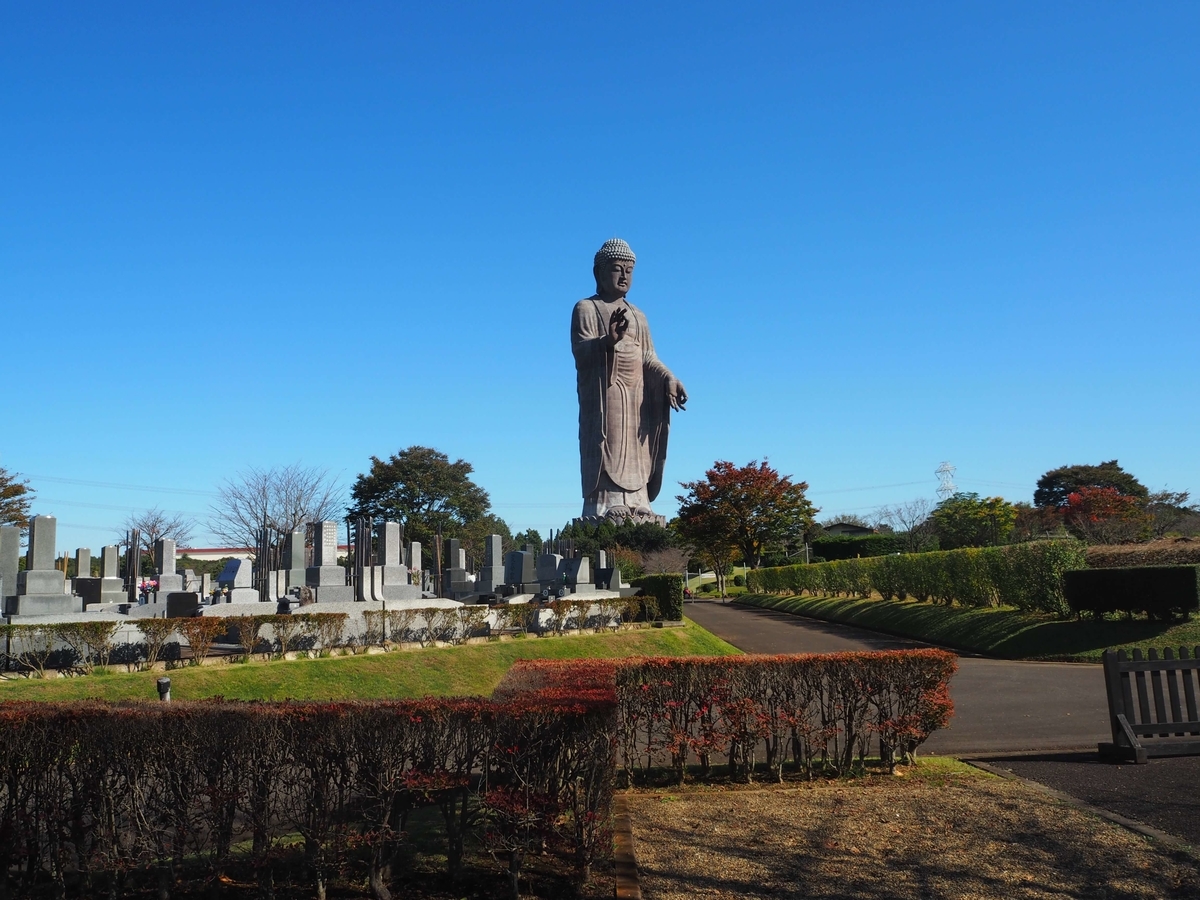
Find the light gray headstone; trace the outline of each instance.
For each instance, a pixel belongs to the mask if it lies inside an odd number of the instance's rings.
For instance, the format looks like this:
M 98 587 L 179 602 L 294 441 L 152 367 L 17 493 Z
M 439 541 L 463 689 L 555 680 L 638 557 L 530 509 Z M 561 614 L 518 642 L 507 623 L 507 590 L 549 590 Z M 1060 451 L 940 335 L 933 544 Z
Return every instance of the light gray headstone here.
M 461 548 L 457 550 L 454 568 L 466 570 L 467 565 L 466 550 Z
M 56 518 L 48 515 L 33 516 L 30 522 L 26 567 L 27 571 L 54 570 L 56 533 Z
M 15 596 L 17 591 L 20 551 L 20 529 L 16 526 L 0 526 L 0 583 L 0 601 L 7 597 Z M 2 613 L 4 604 L 0 602 L 0 613 Z
M 314 549 L 314 566 L 319 567 L 337 565 L 338 536 L 338 523 L 331 521 L 324 521 L 319 524 Z
M 400 524 L 396 522 L 383 522 L 377 529 L 378 553 L 378 564 L 385 566 L 398 566 L 403 565 L 401 551 Z
M 171 539 L 161 539 L 154 542 L 155 567 L 158 575 L 176 575 L 176 542 Z
M 75 556 L 76 568 L 76 577 L 91 577 L 91 553 L 89 548 L 77 548 Z
M 607 558 L 607 554 L 605 550 L 601 549 L 597 551 L 596 558 L 596 570 L 608 568 Z
M 415 570 L 420 573 L 423 569 L 422 562 L 422 546 L 420 542 L 414 541 L 409 543 L 408 558 L 407 563 L 410 570 Z
M 119 548 L 115 545 L 108 545 L 102 548 L 101 561 L 101 577 L 108 578 L 115 578 L 119 577 Z

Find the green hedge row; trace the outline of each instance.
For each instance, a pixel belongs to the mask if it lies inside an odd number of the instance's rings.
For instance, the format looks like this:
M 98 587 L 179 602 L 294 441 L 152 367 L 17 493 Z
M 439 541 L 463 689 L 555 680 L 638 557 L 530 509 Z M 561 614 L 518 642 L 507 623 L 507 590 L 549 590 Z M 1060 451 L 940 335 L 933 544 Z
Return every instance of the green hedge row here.
M 658 612 L 665 621 L 679 621 L 683 619 L 684 581 L 683 576 L 672 574 L 645 575 L 631 582 L 632 586 L 642 588 L 642 594 L 654 597 L 657 602 Z
M 1072 540 L 1065 540 L 844 560 L 824 563 L 759 569 L 749 572 L 748 586 L 754 592 L 869 597 L 873 590 L 885 599 L 912 597 L 919 600 L 975 606 L 1007 605 L 1021 609 L 1067 615 L 1071 611 L 1063 590 L 1064 572 L 1086 567 L 1085 544 Z
M 904 539 L 894 534 L 877 534 L 852 538 L 848 536 L 821 538 L 811 543 L 813 554 L 829 561 L 867 557 L 874 557 L 905 552 L 906 548 Z
M 1200 566 L 1192 565 L 1107 568 L 1071 571 L 1065 574 L 1065 595 L 1071 609 L 1078 614 L 1086 611 L 1098 615 L 1109 612 L 1144 613 L 1153 618 L 1185 617 L 1200 608 Z

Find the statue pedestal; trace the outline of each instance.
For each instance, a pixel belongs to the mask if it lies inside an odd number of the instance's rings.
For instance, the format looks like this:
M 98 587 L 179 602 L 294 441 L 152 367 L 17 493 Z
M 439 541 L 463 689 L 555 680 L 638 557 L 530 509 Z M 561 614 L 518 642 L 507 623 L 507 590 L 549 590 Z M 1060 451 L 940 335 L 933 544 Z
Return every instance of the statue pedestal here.
M 611 510 L 600 516 L 592 515 L 578 517 L 573 521 L 577 522 L 595 525 L 608 522 L 618 525 L 631 521 L 637 524 L 652 523 L 666 528 L 667 522 L 667 517 L 651 513 L 639 512 L 628 509 L 624 510 Z

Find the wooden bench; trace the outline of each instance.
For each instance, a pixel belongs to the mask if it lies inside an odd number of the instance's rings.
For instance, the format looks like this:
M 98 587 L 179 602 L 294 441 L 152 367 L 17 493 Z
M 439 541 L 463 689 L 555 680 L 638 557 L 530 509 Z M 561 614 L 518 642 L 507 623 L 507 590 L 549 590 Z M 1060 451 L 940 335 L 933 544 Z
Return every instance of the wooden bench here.
M 1113 739 L 1112 743 L 1099 743 L 1100 755 L 1146 763 L 1150 756 L 1200 755 L 1200 715 L 1197 704 L 1198 689 L 1196 679 L 1200 669 L 1200 646 L 1190 652 L 1184 647 L 1175 652 L 1172 648 L 1163 649 L 1161 657 L 1158 650 L 1152 648 L 1145 654 L 1139 649 L 1133 649 L 1131 659 L 1125 650 L 1106 650 L 1102 655 Z

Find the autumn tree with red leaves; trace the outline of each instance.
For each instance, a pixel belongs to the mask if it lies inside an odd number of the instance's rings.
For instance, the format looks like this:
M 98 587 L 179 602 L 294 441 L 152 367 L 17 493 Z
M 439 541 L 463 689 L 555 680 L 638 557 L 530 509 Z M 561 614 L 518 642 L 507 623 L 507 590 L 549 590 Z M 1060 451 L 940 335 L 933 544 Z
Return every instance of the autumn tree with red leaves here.
M 804 495 L 809 485 L 804 482 L 793 483 L 790 476 L 783 476 L 764 460 L 739 467 L 728 461 L 718 461 L 705 474 L 705 479 L 680 484 L 688 493 L 676 496 L 681 508 L 674 527 L 682 537 L 707 559 L 713 560 L 733 547 L 740 551 L 746 564 L 758 569 L 767 550 L 801 543 L 806 528 L 811 526 L 818 511 Z
M 1112 487 L 1082 487 L 1068 496 L 1064 517 L 1068 530 L 1089 543 L 1103 543 L 1107 544 L 1133 541 L 1147 536 L 1150 529 L 1150 518 L 1138 497 L 1125 494 Z

